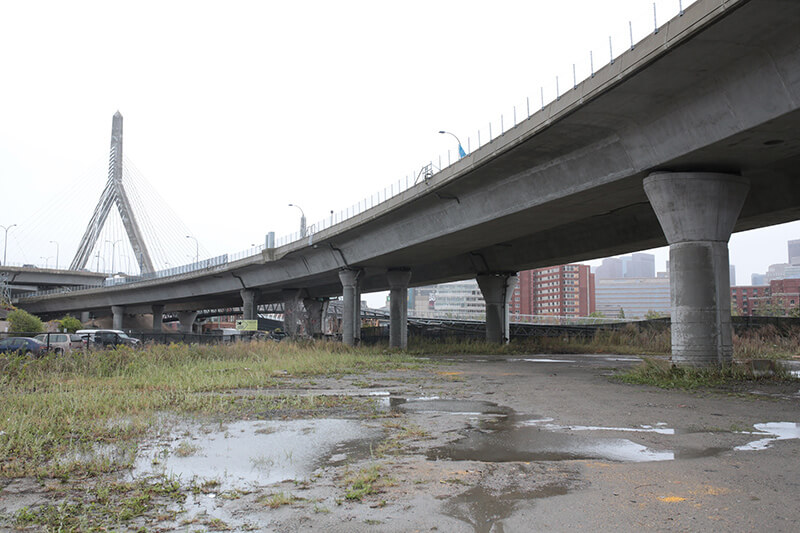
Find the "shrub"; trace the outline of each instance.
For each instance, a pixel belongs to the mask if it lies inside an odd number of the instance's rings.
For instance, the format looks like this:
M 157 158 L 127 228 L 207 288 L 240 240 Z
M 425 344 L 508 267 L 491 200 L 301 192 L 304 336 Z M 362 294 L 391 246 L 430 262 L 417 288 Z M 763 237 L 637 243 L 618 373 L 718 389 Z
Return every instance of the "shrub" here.
M 21 309 L 16 309 L 8 313 L 9 332 L 16 333 L 42 333 L 44 330 L 43 322 L 37 317 Z
M 59 328 L 69 333 L 74 333 L 78 330 L 82 328 L 82 324 L 77 318 L 67 315 L 58 321 L 59 325 Z

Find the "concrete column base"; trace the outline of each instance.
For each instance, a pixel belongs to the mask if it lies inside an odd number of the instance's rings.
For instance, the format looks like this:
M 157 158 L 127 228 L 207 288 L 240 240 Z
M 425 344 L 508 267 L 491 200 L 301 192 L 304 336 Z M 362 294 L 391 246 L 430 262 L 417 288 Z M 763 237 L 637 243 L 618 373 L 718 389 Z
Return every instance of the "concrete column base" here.
M 197 316 L 199 312 L 193 311 L 178 311 L 179 324 L 179 328 L 182 333 L 193 333 L 193 326 Z
M 477 281 L 483 295 L 486 307 L 486 341 L 493 343 L 506 343 L 510 341 L 509 303 L 518 281 L 517 273 L 490 273 L 477 276 Z
M 732 331 L 730 313 L 730 290 L 728 242 L 749 190 L 749 181 L 739 176 L 715 173 L 692 172 L 670 173 L 653 173 L 644 180 L 644 188 L 670 246 L 671 337 L 673 362 L 684 366 L 705 366 L 730 363 L 732 358 Z
M 405 350 L 408 344 L 408 329 L 407 325 L 408 303 L 408 286 L 411 276 L 410 270 L 398 270 L 387 271 L 387 278 L 390 289 L 390 336 L 389 343 L 390 347 L 398 348 Z
M 119 330 L 123 330 L 124 314 L 124 306 L 112 306 L 111 308 L 113 317 L 112 324 L 112 329 Z
M 257 300 L 260 293 L 259 289 L 241 289 L 240 294 L 243 302 L 242 307 L 243 314 L 242 317 L 245 320 L 257 320 Z
M 318 337 L 323 334 L 323 330 L 324 318 L 328 308 L 329 302 L 328 298 L 304 298 L 303 305 L 305 309 L 305 313 L 304 322 L 306 334 L 311 336 Z
M 356 344 L 356 329 L 359 330 L 358 338 L 360 338 L 360 296 L 358 293 L 358 278 L 360 271 L 352 269 L 343 269 L 339 271 L 339 277 L 343 287 L 342 331 L 342 340 L 345 345 L 352 346 Z
M 152 307 L 152 327 L 153 333 L 161 333 L 163 329 L 163 318 L 164 304 L 153 304 Z
M 286 289 L 281 291 L 281 294 L 284 307 L 284 331 L 287 336 L 294 337 L 304 334 L 304 323 L 303 325 L 304 312 L 302 300 L 302 295 L 303 291 L 299 289 Z

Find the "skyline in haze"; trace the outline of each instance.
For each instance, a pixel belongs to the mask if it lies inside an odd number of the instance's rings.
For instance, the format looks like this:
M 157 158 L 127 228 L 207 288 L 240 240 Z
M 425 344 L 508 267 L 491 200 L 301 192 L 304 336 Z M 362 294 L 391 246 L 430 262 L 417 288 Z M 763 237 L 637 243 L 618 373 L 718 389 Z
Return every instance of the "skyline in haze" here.
M 168 209 L 175 212 L 163 222 L 176 237 L 168 248 L 188 264 L 195 254 L 195 237 L 201 257 L 235 252 L 263 242 L 267 231 L 281 236 L 298 230 L 298 211 L 287 204 L 301 205 L 310 225 L 418 172 L 425 163 L 457 158 L 457 143 L 444 130 L 457 134 L 466 149 L 488 141 L 489 123 L 497 136 L 502 114 L 507 128 L 539 105 L 556 98 L 556 76 L 561 94 L 571 89 L 574 75 L 578 82 L 609 62 L 609 35 L 615 57 L 630 46 L 630 29 L 636 42 L 654 29 L 653 3 L 639 0 L 606 1 L 515 2 L 407 2 L 400 7 L 371 2 L 280 4 L 240 1 L 221 5 L 203 2 L 59 2 L 5 3 L 0 9 L 0 45 L 10 52 L 3 61 L 8 82 L 0 108 L 0 184 L 4 197 L 0 225 L 18 224 L 9 232 L 8 259 L 12 263 L 53 264 L 57 252 L 62 268 L 71 260 L 106 181 L 111 117 L 118 109 L 125 118 L 125 153 L 160 199 L 157 216 Z M 800 222 L 734 234 L 729 247 L 739 284 L 748 284 L 752 272 L 764 272 L 769 264 L 786 262 L 786 241 L 800 238 Z M 659 25 L 678 14 L 678 0 L 656 1 L 656 15 Z M 656 249 L 656 266 L 662 271 L 667 249 Z

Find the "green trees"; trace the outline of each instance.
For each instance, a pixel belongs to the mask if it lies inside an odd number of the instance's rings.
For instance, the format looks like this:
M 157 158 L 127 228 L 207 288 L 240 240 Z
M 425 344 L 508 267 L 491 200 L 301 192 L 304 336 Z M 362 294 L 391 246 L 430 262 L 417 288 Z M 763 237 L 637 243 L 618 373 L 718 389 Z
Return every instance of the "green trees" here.
M 67 315 L 58 321 L 59 325 L 59 329 L 69 333 L 73 333 L 82 328 L 82 324 L 77 318 Z
M 7 319 L 9 323 L 9 332 L 16 333 L 26 333 L 37 334 L 44 331 L 44 326 L 41 320 L 37 317 L 21 309 L 16 309 L 8 313 Z

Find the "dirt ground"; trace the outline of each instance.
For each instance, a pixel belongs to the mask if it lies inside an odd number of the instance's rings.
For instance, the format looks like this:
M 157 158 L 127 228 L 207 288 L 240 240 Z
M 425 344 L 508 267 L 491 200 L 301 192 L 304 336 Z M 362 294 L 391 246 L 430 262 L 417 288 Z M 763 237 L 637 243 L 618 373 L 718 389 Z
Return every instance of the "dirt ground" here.
M 726 391 L 686 392 L 623 384 L 612 379 L 613 372 L 635 363 L 636 358 L 592 355 L 569 356 L 459 357 L 421 369 L 321 379 L 287 380 L 284 388 L 272 391 L 237 391 L 241 394 L 347 394 L 372 398 L 377 405 L 374 414 L 328 413 L 324 419 L 298 421 L 287 411 L 280 420 L 218 424 L 178 423 L 141 447 L 142 467 L 129 475 L 135 477 L 156 464 L 193 488 L 182 503 L 166 503 L 163 510 L 140 517 L 119 527 L 147 531 L 290 531 L 395 532 L 424 531 L 471 532 L 563 531 L 800 531 L 800 383 L 777 385 L 753 384 Z M 6 517 L 22 507 L 56 502 L 62 493 L 52 488 L 54 481 L 25 479 L 12 481 L 0 490 L 0 510 Z M 7 520 L 0 530 L 13 530 Z

